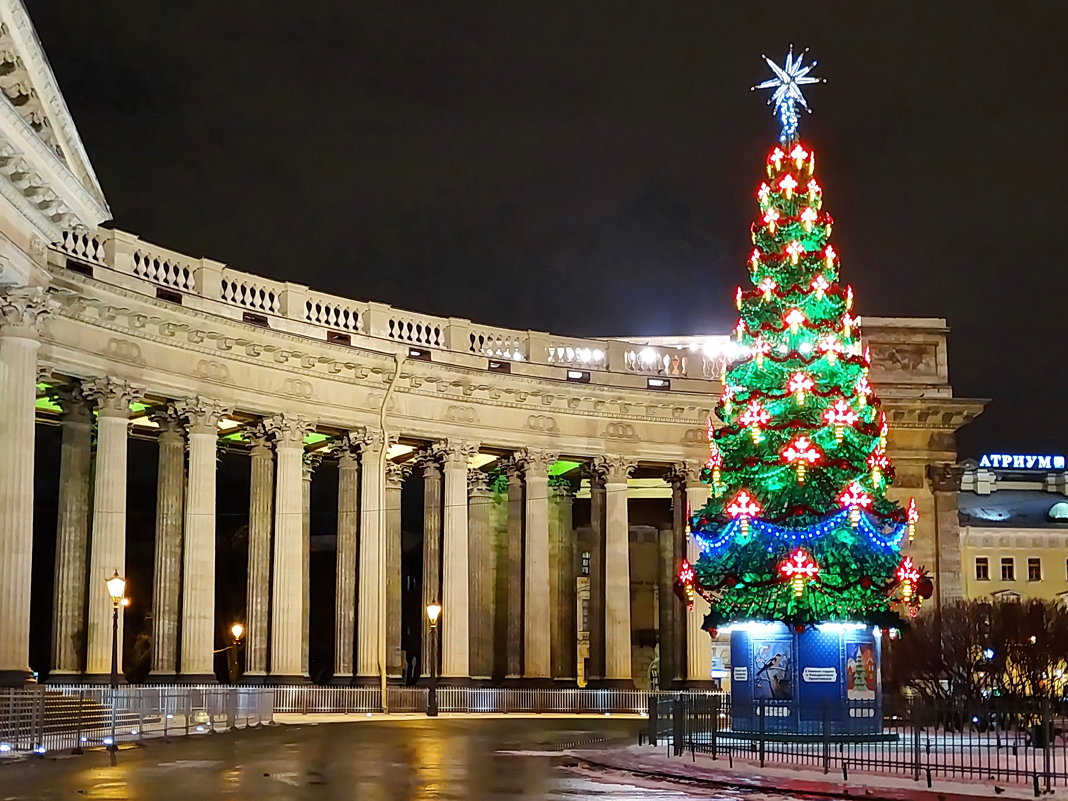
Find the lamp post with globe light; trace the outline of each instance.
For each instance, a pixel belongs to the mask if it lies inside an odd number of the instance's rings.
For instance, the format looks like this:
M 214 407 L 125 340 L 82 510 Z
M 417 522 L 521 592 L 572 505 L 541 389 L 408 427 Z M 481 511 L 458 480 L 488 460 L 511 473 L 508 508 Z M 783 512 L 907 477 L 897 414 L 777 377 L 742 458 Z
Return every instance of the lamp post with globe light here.
M 239 622 L 235 622 L 230 628 L 230 633 L 232 638 L 230 646 L 226 649 L 228 656 L 228 669 L 229 679 L 231 684 L 236 684 L 238 680 L 240 667 L 239 658 L 239 652 L 243 644 L 242 639 L 245 632 L 245 628 L 243 624 Z
M 113 612 L 112 617 L 111 668 L 110 679 L 111 697 L 111 731 L 107 749 L 113 751 L 117 750 L 116 735 L 116 711 L 115 706 L 118 683 L 118 619 L 120 607 L 129 606 L 129 599 L 125 597 L 126 578 L 120 575 L 116 569 L 111 577 L 106 580 L 107 590 L 112 601 Z
M 426 611 L 430 626 L 430 683 L 428 691 L 427 716 L 438 716 L 437 689 L 437 663 L 438 659 L 437 652 L 437 623 L 442 610 L 441 604 L 435 602 L 427 605 Z

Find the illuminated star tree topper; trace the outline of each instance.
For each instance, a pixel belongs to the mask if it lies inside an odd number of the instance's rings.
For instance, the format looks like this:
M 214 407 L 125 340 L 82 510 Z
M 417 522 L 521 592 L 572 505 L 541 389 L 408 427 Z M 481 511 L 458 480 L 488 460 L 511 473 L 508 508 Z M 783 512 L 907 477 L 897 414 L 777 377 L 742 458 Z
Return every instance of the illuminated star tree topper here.
M 763 57 L 775 76 L 751 88 L 751 90 L 762 89 L 774 89 L 773 93 L 767 104 L 774 106 L 774 113 L 779 117 L 782 127 L 780 139 L 784 144 L 796 138 L 799 118 L 797 108 L 798 104 L 810 111 L 800 86 L 826 81 L 808 74 L 819 63 L 813 60 L 809 65 L 802 64 L 807 48 L 795 58 L 791 44 L 783 67 L 778 65 L 765 55 Z

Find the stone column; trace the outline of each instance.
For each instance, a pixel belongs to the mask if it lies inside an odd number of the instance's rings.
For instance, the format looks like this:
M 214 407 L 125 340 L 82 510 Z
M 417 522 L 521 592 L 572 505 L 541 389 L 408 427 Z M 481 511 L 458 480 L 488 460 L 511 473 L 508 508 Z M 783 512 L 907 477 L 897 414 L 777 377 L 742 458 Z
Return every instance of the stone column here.
M 89 496 L 91 475 L 91 440 L 92 420 L 89 405 L 82 393 L 80 385 L 76 382 L 54 392 L 54 398 L 63 410 L 59 485 L 52 642 L 52 668 L 49 674 L 50 680 L 81 674 L 85 651 L 86 575 L 88 549 Z
M 702 465 L 698 462 L 684 462 L 672 466 L 665 476 L 671 487 L 673 527 L 661 532 L 661 566 L 659 584 L 659 605 L 661 689 L 668 689 L 688 680 L 687 633 L 687 609 L 674 594 L 674 583 L 682 560 L 688 559 L 687 546 L 688 516 L 700 510 L 704 504 L 703 500 L 691 509 L 691 498 L 687 488 L 693 488 L 695 496 L 706 492 L 700 480 Z
M 15 288 L 0 294 L 0 450 L 0 608 L 0 685 L 18 685 L 33 680 L 29 664 L 29 646 L 33 517 L 33 487 L 37 358 L 40 326 L 53 304 L 41 288 Z
M 523 568 L 523 538 L 524 516 L 522 470 L 514 460 L 505 465 L 507 477 L 508 515 L 506 547 L 505 579 L 507 588 L 504 600 L 504 611 L 506 623 L 506 679 L 517 679 L 523 674 L 523 644 L 524 640 L 523 589 L 524 585 Z
M 270 680 L 279 683 L 304 683 L 308 678 L 303 672 L 302 639 L 304 607 L 303 566 L 303 442 L 305 434 L 313 425 L 305 419 L 294 415 L 282 414 L 263 421 L 274 440 L 276 459 L 273 566 L 271 601 L 271 639 Z
M 552 576 L 550 565 L 548 477 L 548 469 L 555 462 L 557 454 L 529 448 L 515 454 L 515 459 L 524 472 L 524 525 L 523 662 L 523 678 L 546 683 L 551 678 Z
M 196 683 L 214 682 L 215 605 L 216 497 L 216 477 L 218 422 L 232 411 L 216 400 L 196 397 L 175 404 L 176 415 L 185 423 L 188 447 L 188 466 L 185 505 L 185 519 L 182 549 L 182 609 L 180 677 L 183 682 Z
M 360 529 L 359 480 L 359 444 L 346 435 L 338 445 L 338 502 L 336 564 L 335 621 L 335 649 L 333 682 L 339 684 L 352 683 L 355 655 L 357 562 Z
M 702 627 L 706 616 L 710 610 L 709 603 L 699 596 L 695 597 L 694 608 L 687 613 L 687 630 L 686 634 L 687 652 L 687 686 L 696 687 L 707 686 L 707 682 L 711 681 L 711 667 L 712 645 L 710 636 Z M 686 478 L 685 493 L 687 508 L 697 512 L 707 504 L 709 487 L 694 478 L 689 472 Z M 694 536 L 689 536 L 687 543 L 687 559 L 692 563 L 696 563 L 699 553 Z
M 152 623 L 153 651 L 151 677 L 154 681 L 171 681 L 176 677 L 178 668 L 178 648 L 182 562 L 185 483 L 185 445 L 180 423 L 173 407 L 152 416 L 159 426 L 158 447 L 157 500 L 156 504 Z
M 550 515 L 549 519 L 551 599 L 553 621 L 551 649 L 552 659 L 552 676 L 555 682 L 572 685 L 576 682 L 577 670 L 576 593 L 575 544 L 572 519 L 573 489 L 568 482 L 556 482 L 550 488 Z
M 478 452 L 478 444 L 450 438 L 436 446 L 444 467 L 444 504 L 442 550 L 441 677 L 463 680 L 470 678 L 469 585 L 472 579 L 469 570 L 469 530 L 467 488 L 468 464 L 471 457 Z
M 125 574 L 127 444 L 129 404 L 141 394 L 126 380 L 108 377 L 85 382 L 82 391 L 98 405 L 98 430 L 94 484 L 90 565 L 87 579 L 88 603 L 87 675 L 101 681 L 109 676 L 111 666 L 112 604 L 105 582 L 117 570 L 121 576 Z M 120 613 L 118 639 L 121 665 L 123 621 Z
M 480 470 L 468 470 L 469 560 L 470 578 L 469 618 L 470 640 L 470 673 L 472 678 L 479 680 L 489 680 L 493 673 L 494 641 L 494 621 L 496 570 L 496 545 L 491 526 L 491 507 L 493 503 L 487 475 Z
M 389 678 L 398 680 L 402 678 L 406 656 L 402 646 L 402 539 L 401 498 L 403 483 L 410 469 L 403 465 L 387 462 L 385 477 L 385 548 L 386 570 L 386 632 L 387 672 Z
M 310 639 L 310 611 L 311 605 L 310 592 L 311 508 L 311 486 L 315 470 L 319 467 L 322 461 L 322 454 L 317 452 L 304 453 L 302 458 L 301 529 L 301 581 L 303 590 L 302 599 L 301 640 L 301 676 L 309 676 Z
M 384 500 L 383 476 L 381 470 L 382 449 L 388 446 L 380 429 L 365 428 L 359 435 L 361 465 L 359 550 L 358 561 L 357 644 L 356 669 L 357 679 L 364 683 L 375 683 L 380 675 L 380 634 L 383 614 L 382 603 L 383 516 L 380 511 Z
M 587 684 L 601 682 L 605 676 L 605 516 L 606 500 L 604 479 L 594 462 L 587 464 L 585 471 L 590 484 L 591 528 L 589 595 L 587 607 L 589 653 L 587 677 Z
M 630 595 L 628 492 L 628 478 L 637 463 L 624 457 L 604 455 L 594 459 L 595 467 L 601 472 L 605 483 L 605 550 L 604 554 L 605 654 L 605 681 L 617 685 L 631 686 L 632 682 L 632 649 Z
M 420 661 L 420 673 L 424 678 L 430 675 L 430 642 L 429 625 L 424 611 L 429 603 L 441 603 L 440 573 L 441 569 L 442 497 L 442 474 L 440 466 L 434 457 L 424 457 L 422 466 L 424 481 L 423 528 L 422 604 L 420 612 L 422 623 L 422 653 Z
M 274 465 L 270 434 L 262 423 L 257 423 L 246 430 L 251 442 L 250 461 L 250 495 L 248 541 L 248 577 L 246 619 L 245 658 L 246 667 L 244 675 L 249 681 L 260 681 L 267 674 L 268 660 L 272 533 L 273 523 Z
M 934 499 L 934 525 L 928 528 L 934 532 L 934 541 L 930 546 L 917 548 L 918 555 L 925 550 L 934 556 L 932 567 L 934 588 L 933 604 L 936 609 L 959 600 L 963 597 L 961 571 L 960 541 L 957 494 L 960 490 L 963 467 L 947 464 L 928 465 L 927 476 Z

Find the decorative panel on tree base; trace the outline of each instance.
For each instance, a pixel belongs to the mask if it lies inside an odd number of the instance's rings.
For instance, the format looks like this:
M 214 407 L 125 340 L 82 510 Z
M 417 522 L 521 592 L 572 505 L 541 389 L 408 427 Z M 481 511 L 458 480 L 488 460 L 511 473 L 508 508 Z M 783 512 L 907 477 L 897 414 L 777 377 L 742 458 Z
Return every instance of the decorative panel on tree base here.
M 731 728 L 735 731 L 809 735 L 863 735 L 882 732 L 881 639 L 870 626 L 826 625 L 797 632 L 781 623 L 763 623 L 739 627 L 731 632 Z

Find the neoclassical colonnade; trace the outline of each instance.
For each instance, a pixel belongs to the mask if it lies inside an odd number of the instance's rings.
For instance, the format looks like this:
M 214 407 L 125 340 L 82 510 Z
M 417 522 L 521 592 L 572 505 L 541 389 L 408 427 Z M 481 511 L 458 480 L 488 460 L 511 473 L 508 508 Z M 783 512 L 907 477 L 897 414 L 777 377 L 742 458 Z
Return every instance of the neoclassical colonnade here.
M 571 510 L 575 482 L 551 480 L 550 471 L 559 454 L 533 446 L 497 454 L 496 473 L 505 484 L 503 514 L 494 505 L 489 473 L 470 467 L 481 443 L 450 437 L 423 445 L 403 464 L 386 457 L 397 436 L 366 425 L 336 433 L 318 450 L 305 449 L 305 438 L 317 428 L 311 419 L 286 412 L 251 418 L 223 399 L 202 396 L 146 401 L 147 387 L 116 376 L 69 378 L 39 367 L 36 356 L 40 326 L 50 310 L 46 295 L 29 291 L 4 295 L 0 347 L 8 405 L 0 437 L 3 465 L 5 531 L 27 534 L 31 515 L 35 400 L 39 384 L 60 409 L 61 443 L 50 681 L 101 680 L 110 672 L 111 602 L 99 577 L 125 570 L 127 459 L 131 404 L 138 403 L 156 431 L 158 458 L 152 598 L 152 680 L 201 682 L 215 679 L 216 465 L 221 423 L 241 415 L 250 468 L 245 665 L 247 679 L 282 684 L 307 680 L 309 641 L 309 523 L 311 477 L 323 457 L 337 460 L 337 545 L 334 682 L 377 683 L 383 674 L 398 680 L 404 669 L 401 639 L 401 487 L 415 469 L 423 472 L 423 602 L 442 602 L 440 674 L 447 681 L 502 679 L 511 683 L 574 683 L 576 675 L 576 546 Z M 592 528 L 591 677 L 603 685 L 632 683 L 631 587 L 627 481 L 638 462 L 624 455 L 568 454 L 581 460 L 590 487 Z M 7 600 L 0 615 L 0 659 L 9 679 L 28 671 L 29 542 L 0 554 Z M 687 679 L 682 615 L 669 591 L 673 568 L 685 548 L 682 511 L 660 569 L 663 636 L 681 657 L 674 678 Z M 677 486 L 677 510 L 704 502 L 698 462 L 657 467 Z M 701 655 L 691 659 L 695 681 L 708 676 Z

